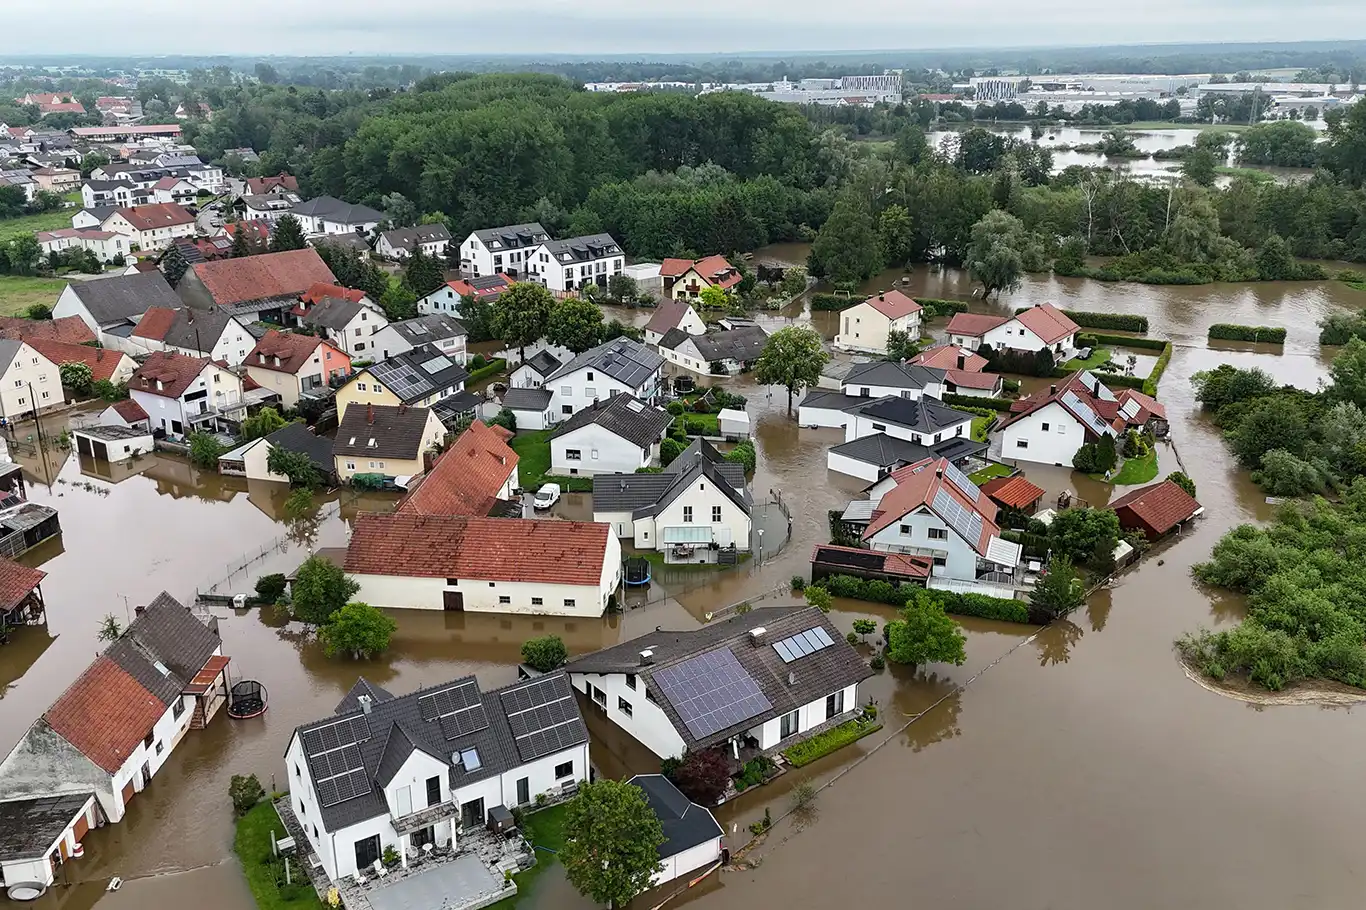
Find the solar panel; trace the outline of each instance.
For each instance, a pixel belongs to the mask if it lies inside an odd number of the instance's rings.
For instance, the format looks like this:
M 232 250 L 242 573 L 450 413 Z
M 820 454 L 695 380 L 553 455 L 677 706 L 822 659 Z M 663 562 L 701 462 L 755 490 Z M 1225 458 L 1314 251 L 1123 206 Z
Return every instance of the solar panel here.
M 783 639 L 775 643 L 773 647 L 786 664 L 800 658 L 816 652 L 832 645 L 833 641 L 822 627 L 817 627 Z
M 430 721 L 459 711 L 480 703 L 479 693 L 477 685 L 473 680 L 466 680 L 460 683 L 420 696 L 418 700 L 419 711 L 424 721 Z
M 302 736 L 305 754 L 310 757 L 339 748 L 345 745 L 362 742 L 370 738 L 368 723 L 362 715 L 344 719 L 328 725 L 307 731 Z
M 486 713 L 482 704 L 477 704 L 451 714 L 442 716 L 439 721 L 445 739 L 449 741 L 465 735 L 483 730 L 489 726 Z
M 573 694 L 562 675 L 541 680 L 500 693 L 503 707 L 519 753 L 524 762 L 560 751 L 584 739 L 586 735 Z
M 1061 397 L 1061 403 L 1080 420 L 1087 425 L 1090 430 L 1097 435 L 1106 435 L 1110 429 L 1101 419 L 1089 405 L 1082 401 L 1076 393 L 1070 390 Z
M 722 648 L 656 671 L 652 676 L 695 738 L 700 740 L 718 731 L 732 727 L 771 709 L 771 704 L 731 651 Z
M 451 368 L 454 364 L 449 358 L 442 356 L 437 356 L 426 361 L 421 364 L 422 368 L 429 374 L 435 374 Z
M 965 540 L 975 546 L 980 537 L 982 528 L 982 519 L 981 515 L 964 507 L 945 490 L 941 488 L 936 492 L 932 508 Z
M 958 488 L 960 492 L 975 503 L 980 495 L 980 489 L 960 470 L 951 463 L 946 461 L 944 471 L 945 476 Z

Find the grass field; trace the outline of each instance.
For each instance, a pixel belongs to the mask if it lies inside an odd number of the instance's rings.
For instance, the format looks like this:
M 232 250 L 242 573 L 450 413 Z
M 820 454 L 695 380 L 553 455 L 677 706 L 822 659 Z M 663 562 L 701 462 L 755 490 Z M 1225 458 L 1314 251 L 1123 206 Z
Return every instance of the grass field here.
M 1247 129 L 1247 125 L 1233 124 L 1183 123 L 1160 121 L 1136 121 L 1129 124 L 1117 124 L 1120 128 L 1131 130 L 1145 130 L 1176 129 L 1206 131 L 1221 131 L 1234 132 Z
M 542 847 L 548 850 L 536 850 L 537 864 L 526 871 L 514 874 L 513 878 L 518 886 L 518 894 L 492 905 L 492 910 L 511 910 L 528 897 L 536 880 L 550 867 L 557 863 L 556 854 L 564 848 L 565 840 L 563 829 L 567 808 L 563 804 L 526 815 L 522 823 L 522 831 L 528 842 L 535 847 Z
M 972 419 L 970 427 L 971 431 L 971 437 L 974 441 L 981 442 L 987 442 L 990 425 L 995 422 L 996 417 L 977 416 Z
M 1262 183 L 1274 182 L 1275 178 L 1272 174 L 1256 168 L 1225 166 L 1217 166 L 1215 169 L 1217 174 L 1234 177 L 1246 177 Z
M 1093 369 L 1102 363 L 1109 362 L 1113 353 L 1106 347 L 1097 347 L 1092 350 L 1090 357 L 1084 359 L 1074 358 L 1065 363 L 1063 368 L 1069 371 Z
M 1157 454 L 1155 450 L 1140 458 L 1133 458 L 1126 460 L 1119 471 L 1110 479 L 1110 483 L 1117 485 L 1131 485 L 1147 483 L 1155 479 L 1158 473 Z
M 72 210 L 60 209 L 55 211 L 0 220 L 0 242 L 4 242 L 19 234 L 51 230 L 71 227 Z
M 234 850 L 240 861 L 249 886 L 259 910 L 320 910 L 323 906 L 304 871 L 296 866 L 292 871 L 292 885 L 283 886 L 278 883 L 276 871 L 270 863 L 272 830 L 279 837 L 285 836 L 285 830 L 270 801 L 262 801 L 237 821 Z
M 31 305 L 40 303 L 52 306 L 68 282 L 60 279 L 14 276 L 0 276 L 0 316 L 8 316 L 21 315 Z
M 996 477 L 1005 476 L 1011 474 L 1011 468 L 997 463 L 991 463 L 986 467 L 969 475 L 969 479 L 975 484 L 979 486 L 987 482 Z

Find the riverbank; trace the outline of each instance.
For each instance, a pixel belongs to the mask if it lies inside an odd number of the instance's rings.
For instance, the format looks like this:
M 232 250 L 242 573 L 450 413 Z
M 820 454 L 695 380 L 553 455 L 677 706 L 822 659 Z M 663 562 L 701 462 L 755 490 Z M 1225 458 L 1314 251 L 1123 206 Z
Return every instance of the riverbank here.
M 1222 681 L 1215 681 L 1199 671 L 1187 658 L 1179 657 L 1180 663 L 1187 677 L 1207 690 L 1245 703 L 1263 706 L 1296 706 L 1349 707 L 1366 701 L 1366 691 L 1329 680 L 1298 681 L 1280 691 L 1272 691 L 1256 686 L 1246 679 L 1227 678 Z

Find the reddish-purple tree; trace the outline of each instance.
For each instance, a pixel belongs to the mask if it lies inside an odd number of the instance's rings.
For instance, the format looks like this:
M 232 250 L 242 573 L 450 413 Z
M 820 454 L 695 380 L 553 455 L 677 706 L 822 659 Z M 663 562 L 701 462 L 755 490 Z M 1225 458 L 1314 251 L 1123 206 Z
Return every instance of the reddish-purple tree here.
M 708 807 L 715 806 L 725 792 L 729 781 L 729 764 L 724 754 L 714 748 L 687 754 L 674 771 L 671 779 L 681 792 L 695 803 Z

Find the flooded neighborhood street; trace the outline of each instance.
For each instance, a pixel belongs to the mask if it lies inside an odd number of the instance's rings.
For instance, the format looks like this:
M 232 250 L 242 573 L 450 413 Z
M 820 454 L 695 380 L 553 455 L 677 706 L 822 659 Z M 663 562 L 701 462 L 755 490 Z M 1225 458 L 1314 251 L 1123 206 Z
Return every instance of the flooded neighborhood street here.
M 1356 767 L 1366 734 L 1352 708 L 1252 707 L 1191 682 L 1176 659 L 1171 642 L 1187 630 L 1229 623 L 1241 614 L 1239 601 L 1198 590 L 1188 573 L 1228 528 L 1271 515 L 1262 493 L 1233 464 L 1216 430 L 1196 409 L 1189 377 L 1224 362 L 1263 368 L 1281 382 L 1314 389 L 1332 357 L 1319 351 L 1316 321 L 1330 312 L 1364 307 L 1366 294 L 1334 282 L 1155 287 L 1030 275 L 1017 293 L 977 309 L 1007 311 L 1034 303 L 1148 315 L 1151 336 L 1172 338 L 1176 348 L 1160 389 L 1176 448 L 1162 452 L 1164 472 L 1181 467 L 1193 478 L 1208 516 L 1094 597 L 1086 609 L 1037 633 L 1029 627 L 965 619 L 968 661 L 963 667 L 888 668 L 865 685 L 884 711 L 882 732 L 725 805 L 717 814 L 737 848 L 767 805 L 780 816 L 797 781 L 827 779 L 862 761 L 818 797 L 813 810 L 780 821 L 756 853 L 758 868 L 723 872 L 677 900 L 723 910 L 761 906 L 879 905 L 912 899 L 968 908 L 1345 907 L 1360 902 L 1355 835 L 1366 806 Z M 760 458 L 752 489 L 757 503 L 779 494 L 793 517 L 788 544 L 723 573 L 689 578 L 685 588 L 654 592 L 646 605 L 597 620 L 395 610 L 398 630 L 385 657 L 362 663 L 328 659 L 312 637 L 271 610 L 216 610 L 232 675 L 262 681 L 269 693 L 269 712 L 247 722 L 222 719 L 185 740 L 121 822 L 89 835 L 85 858 L 62 867 L 70 887 L 56 888 L 35 906 L 119 910 L 141 906 L 250 910 L 254 905 L 231 855 L 232 814 L 226 791 L 232 774 L 257 773 L 266 786 L 284 788 L 282 755 L 294 726 L 327 715 L 360 674 L 396 693 L 473 672 L 485 688 L 512 682 L 524 639 L 558 634 L 576 656 L 655 629 L 695 627 L 709 613 L 738 602 L 793 603 L 787 581 L 808 571 L 812 545 L 829 540 L 827 512 L 858 496 L 865 483 L 825 470 L 826 449 L 843 438 L 838 430 L 801 429 L 786 413 L 786 391 L 757 386 L 746 374 L 726 386 L 748 397 Z M 7 749 L 99 650 L 98 621 L 108 612 L 122 618 L 163 590 L 188 601 L 199 590 L 248 593 L 260 573 L 292 570 L 313 547 L 342 545 L 357 511 L 392 509 L 394 496 L 345 492 L 320 501 L 317 520 L 287 520 L 282 487 L 201 473 L 175 457 L 145 457 L 115 483 L 69 452 L 14 453 L 27 469 L 31 499 L 59 508 L 64 535 L 23 559 L 46 570 L 47 627 L 23 629 L 0 653 L 0 739 Z M 609 775 L 647 769 L 648 754 L 588 713 L 595 764 Z M 1204 333 L 1216 321 L 1287 327 L 1284 353 L 1244 344 L 1210 351 Z M 967 298 L 972 289 L 961 271 L 917 268 L 903 289 L 913 296 Z M 590 907 L 554 869 L 522 905 L 574 910 Z M 1078 474 L 1025 466 L 1051 499 L 1066 488 L 1091 501 L 1103 494 Z M 892 608 L 838 600 L 831 618 L 842 633 L 858 618 L 892 619 Z M 809 321 L 830 338 L 835 313 L 810 313 L 801 299 L 763 322 Z M 802 260 L 801 244 L 759 251 L 758 258 Z M 870 281 L 867 291 L 890 286 L 898 273 Z M 104 883 L 117 874 L 123 890 L 106 896 Z M 649 310 L 625 314 L 637 324 Z

